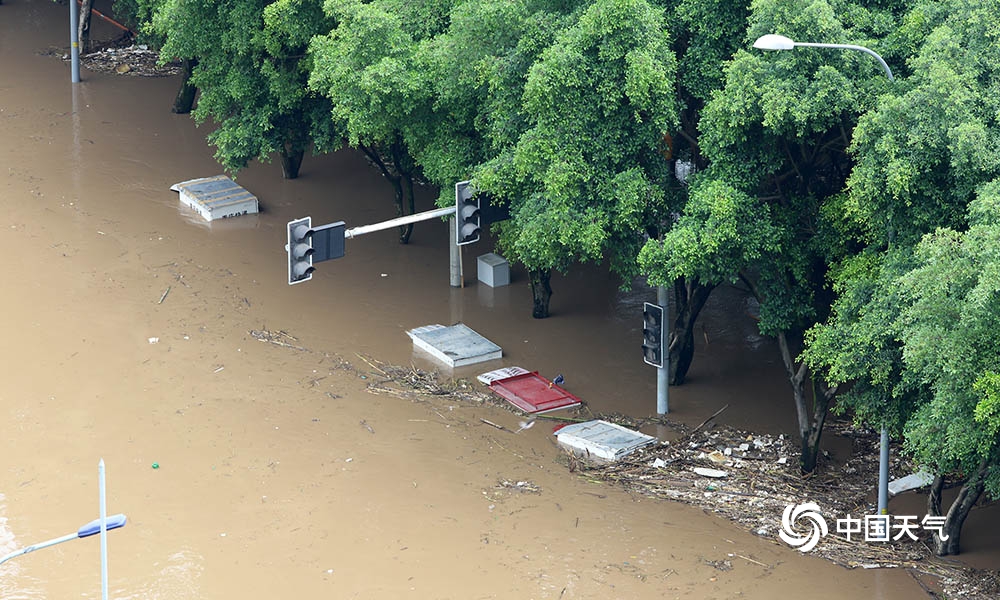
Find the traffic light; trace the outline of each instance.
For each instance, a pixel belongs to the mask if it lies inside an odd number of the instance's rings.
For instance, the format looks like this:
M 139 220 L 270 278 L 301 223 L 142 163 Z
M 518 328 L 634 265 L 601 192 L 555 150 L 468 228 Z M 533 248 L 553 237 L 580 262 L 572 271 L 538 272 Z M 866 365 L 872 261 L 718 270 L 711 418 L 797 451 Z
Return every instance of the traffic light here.
M 288 281 L 290 285 L 310 280 L 314 269 L 312 256 L 314 252 L 312 244 L 313 231 L 311 225 L 311 216 L 292 221 L 287 224 L 288 242 L 286 249 L 288 253 Z
M 456 183 L 456 225 L 457 245 L 463 245 L 476 242 L 480 239 L 481 226 L 480 215 L 480 199 L 468 180 Z
M 644 362 L 659 368 L 663 368 L 664 362 L 664 308 L 656 304 L 645 302 L 643 308 L 643 352 Z

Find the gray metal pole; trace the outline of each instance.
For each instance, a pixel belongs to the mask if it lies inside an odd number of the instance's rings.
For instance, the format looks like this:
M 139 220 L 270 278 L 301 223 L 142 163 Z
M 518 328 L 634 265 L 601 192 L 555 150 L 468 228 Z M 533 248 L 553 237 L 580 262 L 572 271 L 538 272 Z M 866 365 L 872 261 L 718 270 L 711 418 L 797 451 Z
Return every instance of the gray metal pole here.
M 71 44 L 71 80 L 74 84 L 80 82 L 79 57 L 78 18 L 78 8 L 76 0 L 70 0 L 70 28 L 71 34 L 70 38 Z
M 889 448 L 889 439 L 887 427 L 884 424 L 881 431 L 880 450 L 879 477 L 878 492 L 878 514 L 883 515 L 888 514 L 887 506 L 888 498 L 888 486 Z
M 457 242 L 457 219 L 452 217 L 449 221 L 449 244 L 450 266 L 450 287 L 462 287 L 461 253 L 461 249 Z
M 869 48 L 862 46 L 850 44 L 809 43 L 805 42 L 794 42 L 795 46 L 842 49 L 848 49 L 863 52 L 873 57 L 880 65 L 890 81 L 894 81 L 893 75 L 889 66 L 879 54 Z
M 108 595 L 109 591 L 108 586 L 107 529 L 106 494 L 105 471 L 105 464 L 102 457 L 99 462 L 99 504 L 100 538 L 101 580 L 102 600 L 108 600 Z M 75 0 L 70 1 L 75 3 Z
M 349 239 L 373 232 L 389 229 L 396 227 L 440 217 L 454 215 L 456 211 L 456 207 L 452 207 L 440 208 L 413 214 L 370 225 L 360 226 L 345 230 L 345 238 Z
M 664 366 L 657 368 L 657 414 L 663 415 L 669 413 L 669 369 L 670 365 L 669 346 L 669 308 L 667 292 L 665 286 L 657 286 L 657 303 L 663 307 L 663 346 L 662 353 Z

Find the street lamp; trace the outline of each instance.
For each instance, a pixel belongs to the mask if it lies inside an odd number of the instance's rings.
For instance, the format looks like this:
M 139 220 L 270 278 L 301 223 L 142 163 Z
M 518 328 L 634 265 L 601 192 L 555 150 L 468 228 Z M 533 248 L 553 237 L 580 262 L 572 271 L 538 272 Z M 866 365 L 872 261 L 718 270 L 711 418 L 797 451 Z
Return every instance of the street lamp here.
M 890 81 L 894 80 L 892 73 L 889 67 L 882 57 L 872 50 L 863 46 L 847 44 L 814 43 L 802 42 L 796 42 L 784 36 L 773 34 L 766 34 L 757 39 L 752 46 L 755 48 L 765 50 L 791 50 L 798 46 L 809 47 L 847 49 L 866 53 L 876 59 L 883 69 Z
M 753 44 L 754 48 L 765 50 L 791 50 L 798 46 L 809 47 L 845 49 L 863 52 L 875 58 L 881 66 L 890 81 L 894 81 L 891 70 L 882 57 L 874 51 L 866 47 L 857 45 L 843 44 L 796 42 L 787 37 L 775 34 L 767 34 L 758 38 Z M 889 445 L 887 426 L 884 423 L 881 432 L 878 495 L 878 512 L 883 515 L 887 514 Z

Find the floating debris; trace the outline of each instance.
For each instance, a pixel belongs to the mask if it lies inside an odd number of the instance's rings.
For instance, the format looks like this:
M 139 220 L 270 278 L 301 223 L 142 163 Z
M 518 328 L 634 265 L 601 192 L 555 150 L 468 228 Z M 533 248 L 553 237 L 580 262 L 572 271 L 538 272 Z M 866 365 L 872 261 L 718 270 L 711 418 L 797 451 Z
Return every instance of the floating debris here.
M 273 332 L 263 329 L 261 330 L 251 330 L 248 332 L 251 336 L 259 341 L 269 343 L 283 347 L 291 348 L 297 350 L 308 352 L 309 350 L 303 347 L 284 341 L 289 340 L 296 343 L 298 339 L 283 331 Z
M 528 481 L 512 481 L 505 479 L 500 479 L 495 487 L 498 489 L 512 490 L 522 493 L 527 493 L 540 494 L 542 489 L 532 482 Z

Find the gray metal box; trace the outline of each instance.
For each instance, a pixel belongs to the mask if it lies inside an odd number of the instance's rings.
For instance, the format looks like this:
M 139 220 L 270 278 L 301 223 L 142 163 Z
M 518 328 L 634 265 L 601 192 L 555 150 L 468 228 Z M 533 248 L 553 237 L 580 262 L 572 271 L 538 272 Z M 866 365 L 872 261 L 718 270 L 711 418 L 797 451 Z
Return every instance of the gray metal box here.
M 478 280 L 491 287 L 497 287 L 509 285 L 510 281 L 510 273 L 508 261 L 502 257 L 494 253 L 488 253 L 478 257 Z

